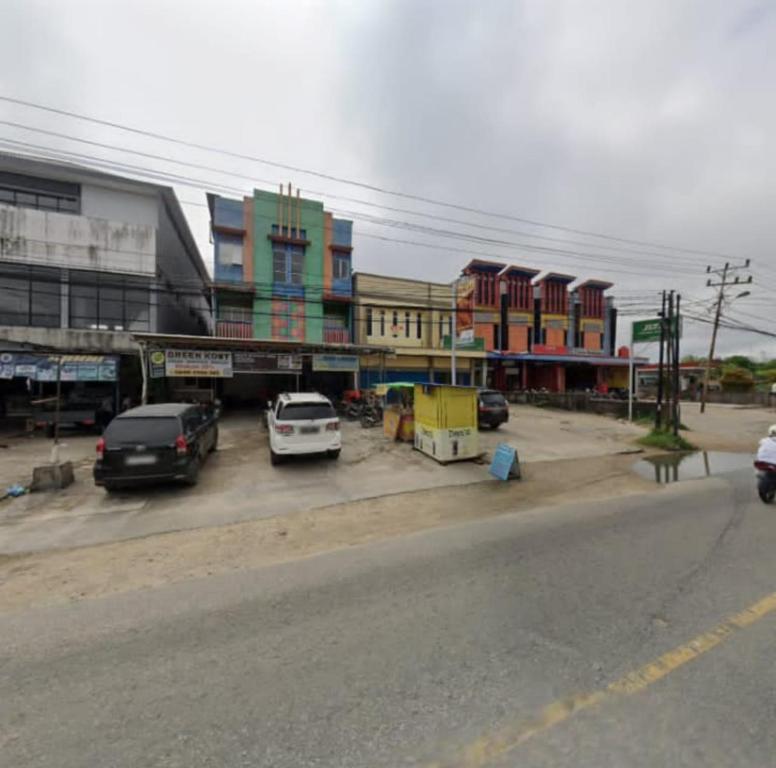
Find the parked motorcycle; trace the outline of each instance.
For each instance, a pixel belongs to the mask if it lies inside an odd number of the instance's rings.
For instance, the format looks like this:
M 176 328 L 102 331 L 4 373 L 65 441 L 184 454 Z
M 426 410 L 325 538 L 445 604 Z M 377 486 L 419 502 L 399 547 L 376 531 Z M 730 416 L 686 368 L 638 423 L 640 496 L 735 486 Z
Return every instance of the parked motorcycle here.
M 762 501 L 767 504 L 772 503 L 776 494 L 776 465 L 767 462 L 759 461 L 755 461 L 754 465 L 757 472 L 757 481 L 758 493 Z
M 362 411 L 360 419 L 361 426 L 364 428 L 369 428 L 381 425 L 383 421 L 383 409 L 378 403 L 371 403 L 365 405 Z

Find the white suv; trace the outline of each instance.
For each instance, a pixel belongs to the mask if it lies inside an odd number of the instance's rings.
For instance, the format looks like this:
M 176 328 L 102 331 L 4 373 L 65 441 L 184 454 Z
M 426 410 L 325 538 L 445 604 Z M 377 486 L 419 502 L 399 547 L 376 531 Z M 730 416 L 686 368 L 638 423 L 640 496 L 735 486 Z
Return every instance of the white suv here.
M 273 465 L 280 463 L 285 456 L 316 453 L 326 453 L 331 459 L 338 459 L 341 448 L 341 437 L 339 420 L 330 401 L 325 397 L 317 393 L 285 393 L 280 395 L 275 403 L 269 406 L 267 418 L 270 445 L 271 461 Z

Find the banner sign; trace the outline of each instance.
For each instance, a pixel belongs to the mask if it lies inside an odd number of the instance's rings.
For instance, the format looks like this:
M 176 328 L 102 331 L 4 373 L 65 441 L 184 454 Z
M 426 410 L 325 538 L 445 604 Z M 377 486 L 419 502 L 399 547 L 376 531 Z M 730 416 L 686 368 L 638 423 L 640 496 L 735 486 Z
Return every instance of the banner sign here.
M 312 366 L 312 371 L 323 372 L 358 372 L 359 368 L 359 358 L 355 355 L 338 355 L 323 354 L 319 355 L 313 355 Z
M 660 342 L 660 332 L 661 322 L 660 318 L 650 319 L 651 320 L 635 321 L 632 324 L 632 343 L 645 342 Z M 675 332 L 677 326 L 677 318 L 673 318 L 672 324 Z M 680 335 L 681 337 L 682 324 L 678 322 Z
M 169 350 L 165 351 L 165 372 L 168 377 L 233 378 L 232 352 L 201 350 Z
M 474 305 L 475 297 L 476 279 L 474 275 L 466 275 L 459 278 L 456 284 L 456 308 L 455 319 L 456 333 L 460 335 L 469 330 L 474 328 Z
M 302 370 L 302 360 L 300 356 L 291 354 L 279 355 L 248 351 L 234 351 L 233 356 L 234 373 L 288 372 L 293 374 Z
M 1 353 L 0 358 L 0 379 L 24 378 L 42 382 L 56 382 L 59 375 L 60 380 L 65 382 L 88 381 L 100 381 L 111 382 L 116 381 L 118 372 L 118 358 L 114 356 L 92 355 L 40 355 L 25 353 Z M 57 370 L 61 360 L 61 371 Z

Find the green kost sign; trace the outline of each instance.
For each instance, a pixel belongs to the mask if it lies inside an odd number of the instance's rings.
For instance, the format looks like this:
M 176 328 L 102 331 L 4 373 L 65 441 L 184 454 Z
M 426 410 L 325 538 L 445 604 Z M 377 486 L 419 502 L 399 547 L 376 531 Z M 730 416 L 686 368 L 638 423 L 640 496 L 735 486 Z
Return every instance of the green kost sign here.
M 659 318 L 652 320 L 634 321 L 632 324 L 632 342 L 651 342 L 660 340 L 660 330 L 661 322 Z
M 643 342 L 660 342 L 660 330 L 661 322 L 660 318 L 650 319 L 651 320 L 635 321 L 632 324 L 632 343 Z M 675 329 L 678 324 L 675 317 L 672 323 Z M 681 323 L 679 326 L 681 336 Z

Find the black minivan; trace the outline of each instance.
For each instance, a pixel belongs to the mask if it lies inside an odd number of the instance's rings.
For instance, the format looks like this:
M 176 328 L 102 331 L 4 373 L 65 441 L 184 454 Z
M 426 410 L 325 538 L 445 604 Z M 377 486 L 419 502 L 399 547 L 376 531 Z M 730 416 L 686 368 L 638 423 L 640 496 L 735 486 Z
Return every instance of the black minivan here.
M 216 449 L 218 438 L 217 412 L 201 405 L 193 404 L 166 403 L 142 406 L 128 410 L 112 420 L 97 444 L 97 457 L 93 472 L 96 485 L 105 487 L 107 491 L 147 482 L 166 481 L 183 481 L 191 485 L 197 482 L 200 467 L 208 454 Z
M 503 423 L 507 422 L 509 418 L 509 409 L 508 404 L 504 396 L 501 392 L 494 390 L 480 389 L 478 392 L 478 426 L 481 428 L 486 425 L 494 429 L 499 427 Z

